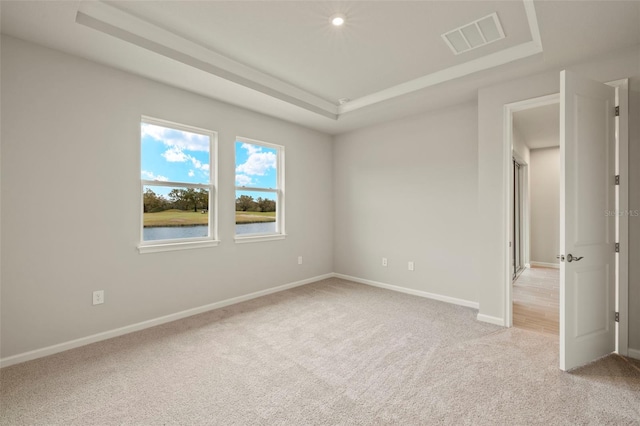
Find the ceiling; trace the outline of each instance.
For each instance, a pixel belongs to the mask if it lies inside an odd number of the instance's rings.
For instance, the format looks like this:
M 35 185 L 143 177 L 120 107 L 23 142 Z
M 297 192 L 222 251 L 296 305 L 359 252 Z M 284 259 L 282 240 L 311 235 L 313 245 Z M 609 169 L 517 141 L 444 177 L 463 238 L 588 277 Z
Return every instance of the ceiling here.
M 557 2 L 553 1 L 301 1 L 13 1 L 0 1 L 2 33 L 63 51 L 207 96 L 335 135 L 367 125 L 475 99 L 479 88 L 528 74 L 558 68 L 616 50 L 640 45 L 640 1 Z M 493 13 L 497 13 L 506 38 L 455 56 L 440 35 Z M 332 27 L 330 18 L 338 12 L 347 17 L 343 27 Z
M 515 133 L 516 131 L 530 149 L 536 149 L 554 147 L 559 146 L 560 140 L 560 118 L 559 103 L 553 103 L 553 104 L 536 107 L 518 111 L 513 113 L 513 126 Z

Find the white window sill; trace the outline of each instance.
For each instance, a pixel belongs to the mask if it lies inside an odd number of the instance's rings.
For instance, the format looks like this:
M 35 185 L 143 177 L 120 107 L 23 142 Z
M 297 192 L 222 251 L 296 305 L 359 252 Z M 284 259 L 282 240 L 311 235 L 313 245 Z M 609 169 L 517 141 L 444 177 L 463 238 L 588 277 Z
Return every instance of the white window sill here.
M 203 240 L 199 241 L 191 241 L 167 243 L 151 244 L 142 244 L 137 247 L 140 254 L 182 250 L 195 249 L 199 248 L 214 247 L 219 245 L 220 241 L 216 240 Z
M 240 236 L 236 235 L 234 239 L 236 243 L 251 243 L 256 242 L 269 241 L 282 240 L 286 238 L 286 234 L 271 234 L 267 235 L 254 235 Z

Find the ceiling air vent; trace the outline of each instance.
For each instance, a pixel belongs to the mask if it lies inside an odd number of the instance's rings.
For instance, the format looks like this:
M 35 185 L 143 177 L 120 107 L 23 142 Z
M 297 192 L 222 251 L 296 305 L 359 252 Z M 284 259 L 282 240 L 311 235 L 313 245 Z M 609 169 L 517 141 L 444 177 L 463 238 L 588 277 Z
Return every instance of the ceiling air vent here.
M 469 51 L 496 41 L 505 38 L 505 35 L 496 12 L 487 16 L 443 34 L 442 37 L 446 43 L 456 55 L 464 52 Z

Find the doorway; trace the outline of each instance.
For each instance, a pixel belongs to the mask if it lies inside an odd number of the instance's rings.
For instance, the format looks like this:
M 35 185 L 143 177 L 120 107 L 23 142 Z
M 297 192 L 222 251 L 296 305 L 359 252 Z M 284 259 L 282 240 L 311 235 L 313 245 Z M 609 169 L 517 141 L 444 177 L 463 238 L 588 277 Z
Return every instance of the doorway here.
M 628 351 L 628 258 L 627 250 L 628 244 L 628 221 L 626 217 L 616 217 L 615 232 L 610 233 L 617 242 L 616 251 L 619 246 L 620 253 L 616 253 L 615 262 L 615 294 L 607 299 L 615 301 L 616 321 L 609 324 L 615 325 L 615 345 L 611 345 L 610 351 L 614 351 L 621 355 L 626 356 Z M 627 160 L 628 150 L 628 80 L 624 79 L 606 84 L 615 88 L 615 104 L 612 99 L 608 105 L 616 105 L 615 121 L 608 125 L 608 129 L 615 129 L 615 154 L 606 158 L 615 158 L 615 169 L 609 169 L 620 178 L 615 180 L 621 182 L 615 188 L 615 211 L 628 209 L 628 164 Z M 559 95 L 555 94 L 513 103 L 505 105 L 504 112 L 505 135 L 504 144 L 504 183 L 507 189 L 505 206 L 507 210 L 506 214 L 507 236 L 511 237 L 513 222 L 512 214 L 513 192 L 513 167 L 511 154 L 513 145 L 513 113 L 534 107 L 558 102 Z M 504 324 L 509 327 L 513 326 L 512 292 L 513 252 L 510 248 L 507 252 L 505 276 L 505 319 Z M 561 369 L 572 368 L 561 361 L 567 359 L 567 326 L 565 322 L 564 332 L 561 332 L 560 347 Z M 576 114 L 576 106 L 572 105 L 561 112 L 561 120 L 565 119 L 565 139 L 575 141 L 575 132 L 568 136 L 566 132 L 567 126 L 574 126 L 575 120 L 566 121 L 567 114 Z M 561 74 L 563 98 L 563 103 L 567 99 L 578 99 L 572 94 L 567 95 L 565 91 L 567 86 L 565 78 L 576 80 L 580 80 L 579 76 L 564 77 L 568 74 L 564 70 Z M 566 275 L 567 270 L 573 271 L 572 280 L 576 275 L 576 265 L 562 263 L 565 272 L 564 279 L 568 279 Z M 575 170 L 573 164 L 563 161 L 562 169 Z M 566 300 L 574 297 L 575 293 L 570 296 L 564 296 L 564 302 L 565 311 L 575 305 L 567 305 Z M 608 107 L 600 109 L 598 114 L 607 113 L 615 108 Z M 608 321 L 609 313 L 601 317 L 601 323 Z M 589 83 L 583 77 L 584 85 L 604 85 L 597 83 Z M 588 101 L 595 98 L 584 96 L 580 99 Z M 585 265 L 580 264 L 579 269 L 586 271 Z M 583 258 L 574 255 L 573 259 L 577 261 Z M 600 134 L 596 132 L 588 132 L 584 135 Z M 575 151 L 575 144 L 571 149 L 572 156 Z M 567 254 L 567 262 L 571 262 L 571 258 Z M 562 172 L 567 180 L 567 172 Z M 568 363 L 575 366 L 581 363 Z M 564 221 L 568 216 L 563 213 Z M 505 242 L 511 246 L 511 240 Z M 566 234 L 562 230 L 561 237 Z M 569 319 L 573 320 L 573 316 L 569 315 Z M 583 122 L 590 123 L 589 119 Z M 561 247 L 566 243 L 561 242 Z M 575 90 L 574 86 L 569 90 Z M 612 312 L 610 318 L 614 318 Z
M 513 326 L 543 333 L 559 335 L 559 287 L 560 282 L 559 263 L 556 256 L 559 251 L 560 150 L 559 103 L 551 101 L 542 105 L 530 105 L 512 113 L 512 139 L 513 143 L 512 182 L 511 254 L 513 277 L 512 298 Z

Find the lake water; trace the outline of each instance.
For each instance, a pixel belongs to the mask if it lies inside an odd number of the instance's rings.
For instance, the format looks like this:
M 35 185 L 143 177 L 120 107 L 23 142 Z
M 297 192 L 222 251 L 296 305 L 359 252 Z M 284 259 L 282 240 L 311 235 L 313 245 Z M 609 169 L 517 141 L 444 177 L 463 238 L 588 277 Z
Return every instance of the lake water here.
M 172 239 L 191 238 L 207 237 L 208 230 L 208 226 L 190 226 L 186 227 L 149 227 L 143 229 L 143 241 Z
M 187 227 L 151 227 L 143 229 L 143 241 L 172 239 L 193 238 L 206 237 L 208 226 L 189 226 Z M 261 222 L 263 223 L 243 224 L 236 225 L 236 234 L 272 233 L 276 233 L 276 222 Z
M 276 233 L 276 222 L 260 222 L 262 223 L 242 224 L 236 224 L 236 235 L 244 234 L 265 233 Z

